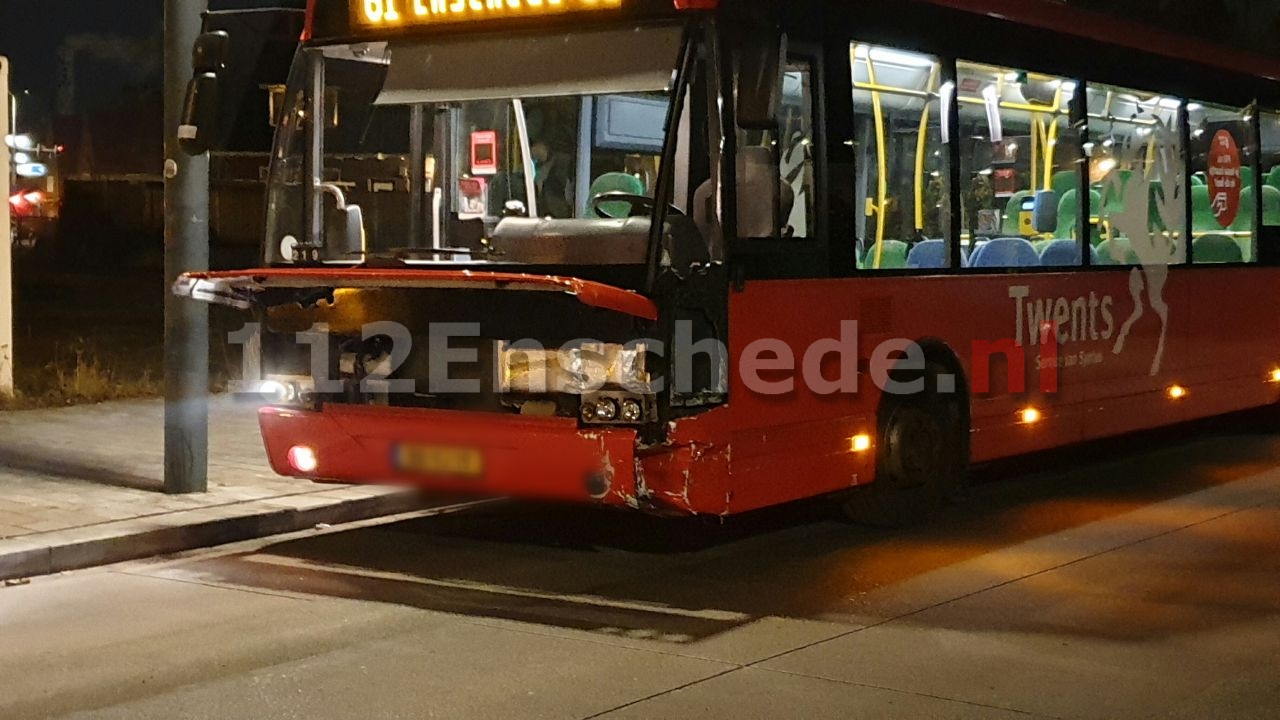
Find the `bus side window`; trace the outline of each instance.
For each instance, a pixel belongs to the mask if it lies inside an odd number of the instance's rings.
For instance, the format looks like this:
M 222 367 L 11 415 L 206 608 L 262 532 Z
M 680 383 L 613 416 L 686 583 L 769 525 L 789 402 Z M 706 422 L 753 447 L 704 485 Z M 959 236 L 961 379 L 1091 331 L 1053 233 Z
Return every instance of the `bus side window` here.
M 793 61 L 789 64 L 784 77 L 780 151 L 780 175 L 782 182 L 782 215 L 785 227 L 790 229 L 790 236 L 804 238 L 812 236 L 815 207 L 814 196 L 813 117 L 813 75 L 809 63 Z
M 1256 263 L 1256 216 L 1259 187 L 1262 191 L 1264 223 L 1267 206 L 1280 201 L 1280 195 L 1255 177 L 1256 140 L 1251 109 L 1192 102 L 1188 106 L 1191 145 L 1189 149 L 1193 182 L 1202 181 L 1205 185 L 1192 187 L 1193 215 L 1192 257 L 1195 264 Z
M 1187 104 L 1182 100 L 1148 91 L 1089 82 L 1086 88 L 1089 142 L 1084 148 L 1088 166 L 1090 215 L 1087 219 L 1091 241 L 1095 248 L 1095 265 L 1107 266 L 1146 265 L 1173 265 L 1185 263 L 1187 255 L 1186 176 L 1187 157 L 1179 129 Z
M 813 73 L 809 61 L 790 60 L 783 76 L 782 106 L 776 131 L 739 131 L 737 157 L 738 231 L 742 238 L 810 238 L 814 232 L 815 193 L 813 145 Z
M 856 194 L 860 211 L 856 223 L 859 266 L 866 271 L 910 269 L 926 273 L 951 267 L 949 244 L 951 232 L 950 154 L 944 142 L 943 65 L 937 57 L 899 49 L 853 42 L 850 47 L 857 175 Z

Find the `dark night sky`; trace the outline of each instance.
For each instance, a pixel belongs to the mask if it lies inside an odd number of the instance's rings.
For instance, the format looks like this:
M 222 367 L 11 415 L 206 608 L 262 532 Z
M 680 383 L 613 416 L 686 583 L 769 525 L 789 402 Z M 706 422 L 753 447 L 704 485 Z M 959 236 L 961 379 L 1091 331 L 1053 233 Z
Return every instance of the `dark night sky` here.
M 14 89 L 34 89 L 51 86 L 56 75 L 56 51 L 63 38 L 73 34 L 96 33 L 144 37 L 158 32 L 162 21 L 162 3 L 158 0 L 53 0 L 37 5 L 10 1 L 0 3 L 0 54 L 8 55 L 14 65 Z
M 13 0 L 0 0 L 0 54 L 9 56 L 13 64 L 12 88 L 16 91 L 31 91 L 31 103 L 48 108 L 52 105 L 57 79 L 57 49 L 70 36 L 88 34 L 122 37 L 159 42 L 163 20 L 163 0 L 46 0 L 39 4 L 24 3 Z M 301 6 L 305 0 L 211 0 L 212 9 L 244 7 Z

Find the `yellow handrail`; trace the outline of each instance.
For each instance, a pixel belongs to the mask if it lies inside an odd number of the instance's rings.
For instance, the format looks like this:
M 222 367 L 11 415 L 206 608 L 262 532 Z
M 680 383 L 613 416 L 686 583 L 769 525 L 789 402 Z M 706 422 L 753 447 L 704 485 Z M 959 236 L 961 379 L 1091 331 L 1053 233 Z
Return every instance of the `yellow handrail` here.
M 925 214 L 925 165 L 926 161 L 928 124 L 930 116 L 930 103 L 926 101 L 922 110 L 917 142 L 915 177 L 915 229 L 921 234 L 925 228 L 924 220 Z M 935 64 L 931 73 L 927 87 L 932 91 L 937 81 L 940 66 Z
M 884 124 L 883 110 L 879 91 L 872 91 L 873 112 L 877 138 L 878 170 L 876 213 L 876 250 L 873 269 L 880 269 L 883 257 L 885 224 L 886 226 L 885 208 L 887 204 L 887 143 Z M 872 84 L 876 84 L 874 64 L 868 52 L 867 62 L 868 76 Z
M 1037 184 L 1039 180 L 1039 174 L 1038 151 L 1041 141 L 1045 134 L 1043 120 L 1037 112 L 1032 118 L 1031 137 L 1031 145 L 1030 189 L 1033 194 L 1038 190 Z
M 872 83 L 862 83 L 855 80 L 853 84 L 855 90 L 874 91 L 890 94 L 902 95 L 914 97 L 926 98 L 930 96 L 929 92 Z
M 1043 187 L 1046 189 L 1053 189 L 1052 184 L 1055 155 L 1060 126 L 1055 118 L 1049 128 L 1049 133 L 1046 145 L 1045 174 L 1045 179 Z
M 1063 108 L 1029 104 L 1023 103 L 1013 103 L 1005 101 L 1001 101 L 999 105 L 1000 109 L 1017 110 L 1036 113 L 1051 113 L 1065 115 L 1069 114 L 1069 109 Z M 962 96 L 958 98 L 959 102 L 967 103 L 973 105 L 986 105 L 986 101 L 981 98 L 975 98 Z

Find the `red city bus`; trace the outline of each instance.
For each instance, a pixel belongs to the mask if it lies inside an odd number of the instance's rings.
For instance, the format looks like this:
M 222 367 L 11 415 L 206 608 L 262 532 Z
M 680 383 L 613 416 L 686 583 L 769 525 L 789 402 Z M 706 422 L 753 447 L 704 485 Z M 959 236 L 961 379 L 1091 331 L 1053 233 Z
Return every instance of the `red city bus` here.
M 261 330 L 262 427 L 272 468 L 284 475 L 320 481 L 411 484 L 433 489 L 582 501 L 661 513 L 723 515 L 832 494 L 858 519 L 895 524 L 927 511 L 976 463 L 1273 403 L 1280 393 L 1280 294 L 1280 114 L 1280 63 L 1039 0 L 754 1 L 750 0 L 312 0 L 307 31 L 279 111 L 262 269 L 187 275 L 175 291 L 253 311 Z M 185 134 L 197 151 L 206 129 L 193 122 Z

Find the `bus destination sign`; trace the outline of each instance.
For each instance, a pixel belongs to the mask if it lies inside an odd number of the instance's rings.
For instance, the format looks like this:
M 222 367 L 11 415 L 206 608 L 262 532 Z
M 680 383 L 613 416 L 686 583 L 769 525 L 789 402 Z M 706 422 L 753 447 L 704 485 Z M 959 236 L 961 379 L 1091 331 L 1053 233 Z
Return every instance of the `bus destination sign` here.
M 446 23 L 467 22 L 619 9 L 623 4 L 623 0 L 351 0 L 352 17 L 356 18 L 358 25 L 368 28 L 399 28 Z

